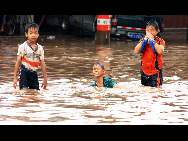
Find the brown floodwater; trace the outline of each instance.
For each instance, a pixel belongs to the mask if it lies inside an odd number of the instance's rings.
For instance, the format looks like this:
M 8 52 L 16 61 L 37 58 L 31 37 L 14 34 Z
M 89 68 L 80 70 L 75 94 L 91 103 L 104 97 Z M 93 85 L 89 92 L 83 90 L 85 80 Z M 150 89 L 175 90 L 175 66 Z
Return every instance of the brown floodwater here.
M 0 124 L 127 124 L 188 124 L 188 49 L 188 45 L 183 41 L 178 41 L 166 40 L 167 47 L 163 54 L 163 75 L 164 77 L 163 86 L 160 88 L 140 87 L 140 55 L 134 55 L 134 48 L 139 41 L 120 41 L 112 39 L 110 45 L 96 45 L 94 40 L 91 37 L 79 38 L 75 36 L 58 36 L 53 39 L 47 39 L 47 36 L 40 36 L 37 42 L 44 46 L 45 56 L 45 60 L 47 67 L 48 85 L 46 90 L 41 89 L 40 91 L 34 90 L 20 90 L 12 87 L 14 67 L 16 60 L 16 54 L 18 49 L 18 45 L 24 42 L 27 39 L 23 37 L 4 37 L 0 38 L 0 115 Z M 103 63 L 106 69 L 106 76 L 111 78 L 120 85 L 128 87 L 127 89 L 109 88 L 102 88 L 98 91 L 92 87 L 88 87 L 95 79 L 92 74 L 92 67 L 95 62 L 99 62 Z M 40 87 L 43 80 L 41 68 L 39 68 L 38 72 Z M 77 89 L 70 88 L 77 85 Z

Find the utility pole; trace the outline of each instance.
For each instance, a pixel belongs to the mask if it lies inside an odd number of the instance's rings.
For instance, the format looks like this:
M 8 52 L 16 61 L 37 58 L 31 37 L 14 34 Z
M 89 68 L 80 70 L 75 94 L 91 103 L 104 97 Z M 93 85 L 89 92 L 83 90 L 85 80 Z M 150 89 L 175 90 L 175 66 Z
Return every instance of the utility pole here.
M 97 31 L 95 39 L 96 39 L 97 44 L 110 44 L 110 36 L 111 20 L 111 16 L 109 15 L 97 15 Z

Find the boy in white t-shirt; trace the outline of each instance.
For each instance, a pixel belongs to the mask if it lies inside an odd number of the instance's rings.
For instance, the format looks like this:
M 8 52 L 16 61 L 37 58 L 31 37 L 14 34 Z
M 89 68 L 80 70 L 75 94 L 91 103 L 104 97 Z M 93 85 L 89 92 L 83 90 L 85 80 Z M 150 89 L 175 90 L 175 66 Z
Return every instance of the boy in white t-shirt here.
M 29 39 L 19 46 L 17 56 L 17 61 L 15 65 L 13 87 L 16 88 L 17 84 L 17 74 L 19 69 L 20 63 L 21 65 L 20 86 L 20 90 L 24 88 L 35 89 L 39 90 L 39 84 L 38 80 L 37 71 L 36 71 L 38 68 L 40 63 L 42 70 L 44 78 L 42 85 L 43 88 L 46 89 L 47 83 L 47 79 L 46 66 L 44 60 L 44 51 L 42 46 L 37 43 L 36 42 L 36 41 L 39 36 L 39 28 L 37 24 L 35 23 L 31 23 L 25 26 L 25 34 L 27 38 Z

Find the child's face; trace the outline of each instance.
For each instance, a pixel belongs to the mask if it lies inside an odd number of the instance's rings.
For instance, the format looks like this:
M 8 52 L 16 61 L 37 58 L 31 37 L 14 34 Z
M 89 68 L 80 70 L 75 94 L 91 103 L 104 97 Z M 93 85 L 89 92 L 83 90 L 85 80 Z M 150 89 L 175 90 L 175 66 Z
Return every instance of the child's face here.
M 93 74 L 95 77 L 99 77 L 104 75 L 105 74 L 105 70 L 102 69 L 100 65 L 97 65 L 93 67 Z
M 146 29 L 146 35 L 149 33 L 153 35 L 155 38 L 157 34 L 158 34 L 159 30 L 160 29 L 156 30 L 154 26 L 150 25 L 151 26 L 147 26 Z
M 36 28 L 29 28 L 28 31 L 28 33 L 25 33 L 26 37 L 28 37 L 28 41 L 29 40 L 33 42 L 35 42 L 39 36 L 38 29 Z

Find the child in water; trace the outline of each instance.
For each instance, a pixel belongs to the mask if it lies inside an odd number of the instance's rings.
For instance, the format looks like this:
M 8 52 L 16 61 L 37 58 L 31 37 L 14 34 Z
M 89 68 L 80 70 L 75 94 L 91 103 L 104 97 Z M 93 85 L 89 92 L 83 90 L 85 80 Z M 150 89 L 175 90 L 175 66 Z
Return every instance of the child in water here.
M 102 64 L 97 62 L 97 63 L 94 64 L 93 69 L 93 74 L 96 78 L 96 81 L 89 85 L 90 86 L 104 87 L 108 88 L 119 87 L 116 82 L 111 79 L 111 78 L 104 77 L 105 71 L 105 69 L 103 65 Z
M 127 89 L 126 87 L 118 85 L 117 83 L 110 78 L 104 77 L 105 71 L 105 70 L 104 66 L 100 63 L 98 63 L 98 62 L 94 64 L 93 69 L 93 74 L 96 78 L 96 81 L 89 85 L 88 87 L 94 86 L 92 87 L 97 88 L 98 86 L 98 88 L 102 87 L 109 88 L 123 88 Z M 75 86 L 71 86 L 71 88 L 78 88 Z
M 29 39 L 19 46 L 17 56 L 17 61 L 15 65 L 14 75 L 13 86 L 16 90 L 17 82 L 17 73 L 19 69 L 20 64 L 21 64 L 21 68 L 20 85 L 20 90 L 25 88 L 28 89 L 35 89 L 39 90 L 39 84 L 38 80 L 37 71 L 36 71 L 38 68 L 40 63 L 42 70 L 44 78 L 42 85 L 43 88 L 46 89 L 47 83 L 47 79 L 46 66 L 44 60 L 44 51 L 42 46 L 37 43 L 36 42 L 36 41 L 39 36 L 39 28 L 37 24 L 35 23 L 31 23 L 25 26 L 25 36 Z
M 146 26 L 146 36 L 140 40 L 134 50 L 135 54 L 137 54 L 141 53 L 142 57 L 141 62 L 141 84 L 145 86 L 157 87 L 161 85 L 162 85 L 163 80 L 162 65 L 163 63 L 162 54 L 164 50 L 165 47 L 166 49 L 165 42 L 165 41 L 157 36 L 158 32 L 159 34 L 159 30 L 158 23 L 155 21 L 149 21 Z

